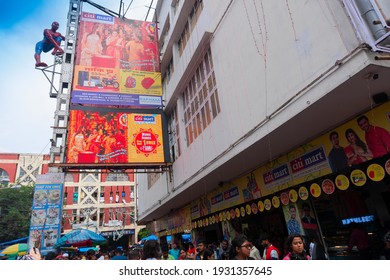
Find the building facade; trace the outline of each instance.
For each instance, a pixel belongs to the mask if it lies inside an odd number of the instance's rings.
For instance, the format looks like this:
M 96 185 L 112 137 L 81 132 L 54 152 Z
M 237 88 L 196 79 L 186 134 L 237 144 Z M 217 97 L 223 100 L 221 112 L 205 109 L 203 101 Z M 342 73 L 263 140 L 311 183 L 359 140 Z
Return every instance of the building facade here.
M 139 175 L 139 220 L 162 238 L 172 236 L 178 241 L 184 233 L 192 232 L 193 239 L 204 238 L 210 244 L 243 232 L 255 239 L 263 233 L 271 234 L 281 243 L 290 232 L 299 231 L 308 237 L 321 239 L 334 259 L 344 254 L 336 249 L 348 243 L 348 224 L 353 221 L 364 225 L 368 231 L 379 238 L 380 229 L 390 221 L 388 172 L 387 168 L 388 150 L 377 154 L 359 116 L 364 114 L 367 122 L 389 130 L 388 76 L 390 72 L 389 30 L 386 19 L 390 14 L 390 7 L 386 1 L 353 0 L 315 1 L 257 1 L 161 0 L 157 4 L 155 18 L 158 23 L 165 111 L 169 118 L 170 151 L 173 162 L 172 171 L 156 175 Z M 308 208 L 316 224 L 311 226 L 303 219 Z M 360 152 L 365 155 L 357 159 L 356 137 L 362 141 Z M 330 156 L 333 146 L 338 147 L 342 156 Z M 291 219 L 297 219 L 295 230 L 289 226 Z M 330 136 L 337 132 L 337 141 Z
M 138 242 L 137 237 L 138 233 L 142 226 L 138 226 L 136 222 L 137 206 L 136 200 L 137 196 L 137 191 L 135 177 L 133 173 L 113 172 L 104 173 L 87 171 L 89 172 L 71 173 L 66 173 L 65 178 L 62 217 L 62 233 L 67 233 L 74 229 L 84 228 L 97 232 L 109 239 L 111 243 L 126 247 L 130 244 Z M 37 175 L 48 173 L 50 159 L 50 155 L 24 154 L 8 154 L 2 153 L 0 156 L 0 167 L 2 187 L 12 187 L 19 184 L 33 186 L 36 180 Z

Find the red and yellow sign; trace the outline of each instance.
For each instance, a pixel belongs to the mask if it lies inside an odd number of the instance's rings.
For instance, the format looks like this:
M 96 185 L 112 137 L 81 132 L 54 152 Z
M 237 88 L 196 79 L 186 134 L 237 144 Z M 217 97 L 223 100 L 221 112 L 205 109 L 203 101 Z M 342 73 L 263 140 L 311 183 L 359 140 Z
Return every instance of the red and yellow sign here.
M 367 174 L 370 179 L 377 182 L 383 180 L 385 175 L 385 171 L 383 167 L 381 165 L 377 164 L 372 164 L 368 166 L 367 170 Z
M 91 111 L 85 110 L 72 110 L 70 113 L 70 119 L 66 163 L 84 163 L 88 164 L 101 163 L 115 164 L 130 163 L 164 163 L 164 144 L 162 132 L 162 118 L 160 114 L 139 114 L 139 113 Z
M 341 174 L 337 176 L 335 180 L 336 186 L 337 188 L 341 190 L 347 190 L 350 184 L 348 177 L 342 174 Z
M 366 175 L 365 174 L 362 170 L 356 169 L 352 171 L 350 175 L 351 181 L 354 185 L 358 186 L 362 186 L 366 183 L 367 179 Z

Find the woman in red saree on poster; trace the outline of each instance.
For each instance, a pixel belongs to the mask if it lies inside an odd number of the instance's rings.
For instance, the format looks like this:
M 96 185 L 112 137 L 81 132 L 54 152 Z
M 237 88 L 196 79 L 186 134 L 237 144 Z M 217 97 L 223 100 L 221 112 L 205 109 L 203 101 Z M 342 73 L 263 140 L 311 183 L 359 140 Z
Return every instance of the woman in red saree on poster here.
M 102 157 L 100 158 L 100 162 L 111 163 L 118 162 L 115 160 L 117 160 L 115 156 L 114 158 L 114 153 L 116 150 L 116 140 L 112 129 L 107 131 L 107 136 L 105 136 L 102 142 L 102 146 L 104 151 Z
M 344 151 L 347 157 L 349 166 L 350 165 L 355 165 L 366 161 L 372 158 L 373 156 L 371 152 L 368 148 L 366 144 L 362 141 L 353 129 L 350 128 L 346 130 L 345 135 L 346 138 L 350 144 L 346 148 L 345 146 Z
M 127 146 L 126 133 L 124 129 L 120 128 L 119 127 L 115 136 L 116 142 L 116 147 L 119 153 L 120 153 L 117 158 L 118 158 L 117 162 L 120 163 L 127 163 Z
M 159 59 L 159 55 L 157 45 L 156 25 L 155 23 L 147 22 L 143 22 L 142 27 L 142 39 L 143 39 L 142 43 L 144 47 L 144 59 L 146 62 L 142 70 L 144 71 L 159 72 L 160 70 Z
M 79 161 L 79 154 L 85 151 L 87 146 L 86 141 L 86 130 L 85 126 L 80 126 L 77 132 L 72 139 L 70 144 L 69 159 L 69 163 L 78 163 Z
M 101 146 L 102 148 L 102 143 L 104 136 L 103 134 L 99 133 L 98 129 L 96 128 L 94 128 L 89 136 L 87 140 L 87 150 L 94 153 L 95 159 L 95 164 L 97 161 L 97 155 L 100 154 Z

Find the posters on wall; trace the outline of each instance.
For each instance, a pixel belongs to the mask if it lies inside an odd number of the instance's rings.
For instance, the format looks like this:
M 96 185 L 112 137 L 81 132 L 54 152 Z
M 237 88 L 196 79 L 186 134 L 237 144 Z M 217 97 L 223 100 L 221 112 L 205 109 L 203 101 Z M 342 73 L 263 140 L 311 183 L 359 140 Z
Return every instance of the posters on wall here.
M 385 168 L 375 163 L 369 165 L 367 171 L 358 169 L 353 170 L 348 178 L 342 171 L 390 153 L 390 102 L 387 102 L 357 117 L 288 153 L 266 165 L 261 167 L 246 175 L 235 180 L 195 201 L 192 205 L 191 217 L 195 219 L 227 208 L 236 205 L 251 201 L 290 188 L 335 172 L 341 173 L 335 178 L 335 182 L 329 179 L 325 179 L 318 183 L 314 183 L 306 187 L 300 187 L 298 193 L 294 190 L 283 192 L 280 197 L 283 205 L 287 205 L 293 196 L 295 203 L 298 197 L 305 201 L 310 193 L 314 197 L 318 197 L 323 193 L 329 195 L 333 194 L 336 189 L 345 190 L 351 185 L 363 186 L 369 179 L 373 181 L 381 181 L 386 174 L 390 174 L 390 161 L 385 164 Z M 260 203 L 259 211 L 275 206 L 274 200 L 265 200 Z M 290 216 L 285 209 L 285 217 Z M 302 231 L 304 226 L 298 224 Z
M 36 247 L 40 249 L 43 254 L 54 249 L 54 246 L 60 236 L 61 230 L 62 204 L 63 191 L 64 177 L 64 173 L 47 173 L 49 174 L 38 175 L 36 184 L 34 190 L 32 210 L 29 235 L 29 248 Z
M 72 104 L 89 104 L 106 106 L 115 105 L 143 108 L 156 108 L 162 106 L 162 91 L 156 23 L 116 18 L 109 16 L 83 12 L 81 16 L 77 44 L 72 96 Z

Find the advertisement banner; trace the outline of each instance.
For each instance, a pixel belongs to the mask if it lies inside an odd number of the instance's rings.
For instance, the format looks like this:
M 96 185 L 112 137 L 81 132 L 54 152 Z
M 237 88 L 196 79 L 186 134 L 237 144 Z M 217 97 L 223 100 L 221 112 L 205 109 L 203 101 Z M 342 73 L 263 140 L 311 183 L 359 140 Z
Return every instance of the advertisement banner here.
M 54 246 L 60 236 L 61 230 L 62 205 L 64 174 L 62 173 L 56 173 L 50 174 L 38 175 L 34 191 L 32 210 L 30 226 L 29 239 L 28 243 L 30 248 L 35 247 L 41 250 L 41 253 L 45 254 L 46 252 L 54 250 Z M 52 179 L 53 183 L 49 183 Z
M 137 107 L 141 108 L 146 107 L 162 107 L 162 91 L 156 23 L 115 18 L 110 16 L 83 12 L 81 18 L 77 43 L 74 79 L 72 97 L 73 104 L 115 105 Z M 150 96 L 154 98 L 144 98 Z
M 253 172 L 256 178 L 263 196 L 321 177 L 335 172 L 337 173 L 369 160 L 380 157 L 390 152 L 390 101 L 362 115 L 351 120 L 329 132 L 275 160 L 268 165 L 261 167 Z
M 98 164 L 102 163 L 115 165 L 116 164 L 135 163 L 139 164 L 148 163 L 165 163 L 162 122 L 162 118 L 161 114 L 142 113 L 130 113 L 127 111 L 108 111 L 88 109 L 88 110 L 70 110 L 68 139 L 66 157 L 66 163 Z
M 390 160 L 386 161 L 385 168 L 375 163 L 368 165 L 367 176 L 363 170 L 356 169 L 351 172 L 351 183 L 344 173 L 352 168 L 372 159 L 378 158 L 390 153 L 390 102 L 387 102 L 357 117 L 288 153 L 276 159 L 269 164 L 260 167 L 245 176 L 238 178 L 198 199 L 192 204 L 191 213 L 191 218 L 196 219 L 239 204 L 252 201 L 333 173 L 338 174 L 334 183 L 328 179 L 323 180 L 320 184 L 314 183 L 306 188 L 302 186 L 297 194 L 294 190 L 282 193 L 280 198 L 286 217 L 290 217 L 289 209 L 286 205 L 291 201 L 296 202 L 298 197 L 305 201 L 310 193 L 314 197 L 318 197 L 323 193 L 330 195 L 337 189 L 344 190 L 351 184 L 358 186 L 363 186 L 367 180 L 382 181 L 386 173 L 390 175 Z M 260 201 L 259 211 L 263 211 L 266 206 L 272 204 Z M 307 231 L 306 225 L 299 224 L 300 229 Z

